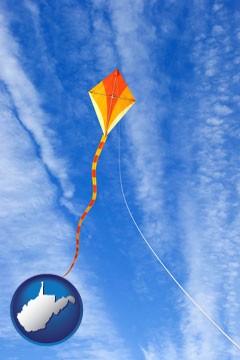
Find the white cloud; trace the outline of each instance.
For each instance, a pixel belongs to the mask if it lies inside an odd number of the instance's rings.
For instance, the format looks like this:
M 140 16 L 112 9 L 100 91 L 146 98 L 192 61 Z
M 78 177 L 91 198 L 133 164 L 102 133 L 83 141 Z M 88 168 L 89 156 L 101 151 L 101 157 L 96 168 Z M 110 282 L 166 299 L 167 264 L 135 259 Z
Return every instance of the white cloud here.
M 218 12 L 223 6 L 223 4 L 219 3 L 215 3 L 213 6 L 213 10 L 214 12 Z
M 176 345 L 168 340 L 168 341 L 165 340 L 160 344 L 155 341 L 156 342 L 150 342 L 146 348 L 142 348 L 142 351 L 144 355 L 144 359 L 147 360 L 160 360 L 158 359 L 165 360 L 175 360 L 180 358 L 180 355 L 179 350 L 176 349 Z
M 207 123 L 214 126 L 219 126 L 223 124 L 223 120 L 219 118 L 215 117 L 212 117 L 207 119 Z
M 224 32 L 224 30 L 222 26 L 220 25 L 214 25 L 213 28 L 212 32 L 213 36 L 217 36 L 223 34 Z
M 223 104 L 218 103 L 214 105 L 214 109 L 217 115 L 221 115 L 224 116 L 228 115 L 232 113 L 232 109 L 226 105 L 224 104 Z
M 223 329 L 239 343 L 238 337 L 239 327 L 233 319 L 239 312 L 238 300 L 239 294 L 237 279 L 239 272 L 235 267 L 235 252 L 239 245 L 235 243 L 236 233 L 239 234 L 239 227 L 236 222 L 239 216 L 237 208 L 234 209 L 233 198 L 240 199 L 237 190 L 239 182 L 235 149 L 229 141 L 229 137 L 234 141 L 238 141 L 238 122 L 234 115 L 232 101 L 238 100 L 233 97 L 230 79 L 235 76 L 235 70 L 229 60 L 222 55 L 224 47 L 231 45 L 229 29 L 223 31 L 217 28 L 218 36 L 221 32 L 221 44 L 210 38 L 209 43 L 204 40 L 197 43 L 195 47 L 196 51 L 194 60 L 196 69 L 199 75 L 197 97 L 199 104 L 195 114 L 196 125 L 191 139 L 193 148 L 191 166 L 195 166 L 195 171 L 187 182 L 186 189 L 182 191 L 181 197 L 182 211 L 181 215 L 185 241 L 185 258 L 189 267 L 188 290 L 192 296 Z M 239 357 L 238 351 L 199 314 L 195 310 L 190 303 L 186 302 L 187 317 L 182 322 L 182 329 L 185 339 L 185 345 L 183 349 L 183 357 L 190 360 L 203 359 L 207 353 L 209 359 L 218 359 L 224 354 L 234 359 Z M 209 80 L 202 76 L 202 70 L 206 68 L 206 64 L 209 60 L 213 66 L 212 78 Z M 228 25 L 229 19 L 223 11 L 224 23 Z M 231 102 L 231 106 L 224 103 L 226 101 Z M 226 119 L 226 115 L 231 120 Z
M 32 16 L 38 16 L 39 14 L 39 10 L 36 4 L 33 2 L 29 0 L 24 0 L 24 4 L 27 9 L 34 15 Z
M 22 67 L 20 62 L 21 52 L 16 41 L 9 32 L 3 11 L 0 16 L 0 46 L 2 55 L 0 59 L 0 76 L 11 96 L 12 102 L 16 109 L 21 123 L 31 134 L 36 144 L 40 149 L 40 155 L 44 164 L 49 170 L 59 181 L 64 191 L 64 196 L 71 197 L 73 194 L 74 189 L 67 176 L 67 164 L 65 160 L 57 157 L 54 151 L 52 131 L 49 127 L 49 120 L 47 115 L 41 110 L 41 98 L 34 86 L 27 76 Z

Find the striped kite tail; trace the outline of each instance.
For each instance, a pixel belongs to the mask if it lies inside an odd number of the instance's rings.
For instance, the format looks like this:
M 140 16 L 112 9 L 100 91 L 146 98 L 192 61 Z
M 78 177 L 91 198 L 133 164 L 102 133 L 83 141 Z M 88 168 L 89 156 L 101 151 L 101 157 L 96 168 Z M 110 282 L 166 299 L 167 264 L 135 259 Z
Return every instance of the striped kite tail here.
M 92 164 L 92 197 L 90 202 L 85 210 L 82 215 L 78 223 L 76 234 L 76 243 L 75 254 L 71 265 L 68 270 L 63 276 L 64 277 L 70 272 L 75 264 L 76 261 L 79 253 L 79 248 L 80 240 L 79 242 L 80 236 L 80 229 L 84 219 L 90 210 L 93 206 L 96 200 L 97 196 L 97 185 L 96 170 L 99 158 L 100 155 L 107 139 L 107 135 L 103 135 L 101 139 L 95 154 Z

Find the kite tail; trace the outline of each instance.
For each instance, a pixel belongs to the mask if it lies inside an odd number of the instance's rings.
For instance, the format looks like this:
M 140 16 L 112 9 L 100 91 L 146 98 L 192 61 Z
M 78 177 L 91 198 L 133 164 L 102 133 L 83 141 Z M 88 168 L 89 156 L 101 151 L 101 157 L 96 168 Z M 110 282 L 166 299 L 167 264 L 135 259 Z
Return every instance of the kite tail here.
M 95 154 L 94 157 L 92 164 L 92 196 L 91 200 L 82 215 L 78 223 L 77 229 L 76 232 L 76 243 L 75 254 L 71 265 L 68 270 L 63 276 L 64 277 L 70 272 L 75 264 L 76 261 L 79 253 L 79 249 L 80 229 L 84 219 L 90 210 L 93 206 L 96 200 L 97 196 L 97 185 L 96 170 L 99 158 L 100 155 L 107 139 L 107 135 L 103 135 L 101 139 Z

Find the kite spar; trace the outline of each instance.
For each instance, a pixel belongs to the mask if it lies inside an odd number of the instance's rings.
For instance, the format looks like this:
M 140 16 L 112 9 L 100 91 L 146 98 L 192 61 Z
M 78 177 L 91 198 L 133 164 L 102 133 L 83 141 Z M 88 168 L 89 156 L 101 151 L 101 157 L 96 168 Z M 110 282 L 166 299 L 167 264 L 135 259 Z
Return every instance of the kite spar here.
M 90 201 L 82 215 L 78 223 L 76 233 L 76 239 L 75 254 L 72 262 L 67 272 L 62 276 L 64 277 L 71 271 L 76 262 L 79 253 L 80 237 L 80 231 L 84 219 L 95 203 L 97 196 L 97 182 L 96 171 L 99 158 L 107 139 L 109 133 L 127 112 L 135 103 L 135 99 L 132 94 L 123 77 L 118 69 L 116 69 L 102 81 L 89 91 L 89 95 L 90 97 L 102 129 L 103 133 L 92 162 L 92 196 Z

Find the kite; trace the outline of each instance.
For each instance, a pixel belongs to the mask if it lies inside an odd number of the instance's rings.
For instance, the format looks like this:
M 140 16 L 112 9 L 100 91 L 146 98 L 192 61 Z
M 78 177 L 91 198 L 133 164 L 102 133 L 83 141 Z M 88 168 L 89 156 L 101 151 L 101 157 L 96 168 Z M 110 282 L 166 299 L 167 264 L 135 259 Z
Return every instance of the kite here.
M 129 88 L 119 70 L 116 69 L 102 81 L 89 91 L 89 94 L 103 133 L 92 162 L 92 196 L 88 205 L 81 216 L 77 226 L 76 235 L 76 241 L 75 254 L 71 264 L 67 272 L 62 276 L 64 277 L 71 271 L 76 262 L 79 252 L 79 248 L 80 230 L 84 219 L 95 203 L 97 196 L 97 182 L 96 171 L 99 158 L 107 139 L 109 133 L 134 104 L 135 100 Z
M 108 76 L 91 90 L 90 89 L 89 94 L 99 120 L 103 133 L 92 162 L 92 195 L 91 200 L 82 215 L 77 225 L 75 254 L 72 263 L 68 270 L 63 276 L 59 276 L 50 274 L 41 274 L 28 279 L 21 284 L 15 292 L 12 298 L 10 310 L 13 324 L 17 331 L 26 339 L 37 344 L 51 345 L 64 341 L 76 331 L 82 321 L 83 311 L 83 306 L 81 297 L 77 290 L 65 277 L 72 269 L 77 259 L 79 252 L 79 242 L 81 225 L 84 219 L 96 201 L 97 193 L 97 184 L 96 171 L 99 158 L 109 133 L 132 106 L 136 102 L 130 90 L 118 69 L 117 69 Z M 59 312 L 65 311 L 67 307 L 67 317 L 57 316 Z M 49 328 L 47 324 L 53 316 L 54 320 Z M 56 294 L 62 294 L 61 299 L 56 301 Z M 34 293 L 36 288 L 39 289 L 39 294 Z M 69 305 L 69 302 L 75 304 L 75 307 Z M 39 312 L 42 316 L 39 319 Z M 46 294 L 44 289 L 46 285 Z M 34 307 L 31 305 L 34 301 Z

